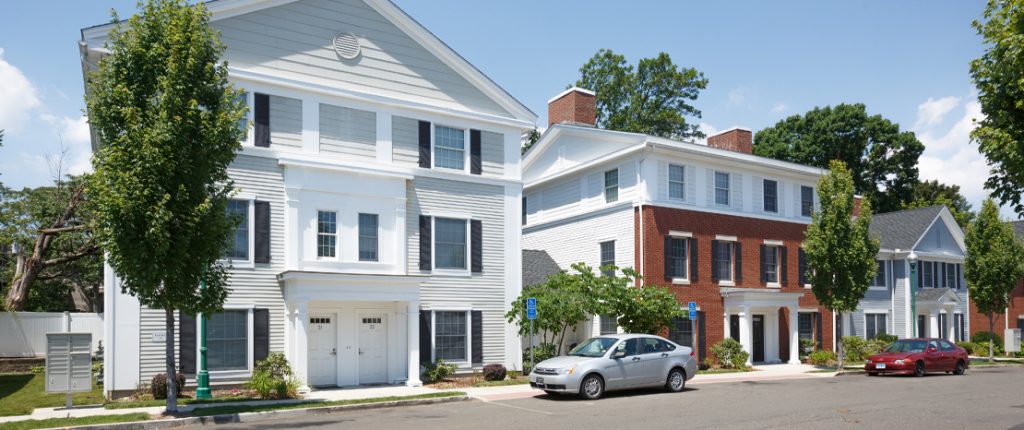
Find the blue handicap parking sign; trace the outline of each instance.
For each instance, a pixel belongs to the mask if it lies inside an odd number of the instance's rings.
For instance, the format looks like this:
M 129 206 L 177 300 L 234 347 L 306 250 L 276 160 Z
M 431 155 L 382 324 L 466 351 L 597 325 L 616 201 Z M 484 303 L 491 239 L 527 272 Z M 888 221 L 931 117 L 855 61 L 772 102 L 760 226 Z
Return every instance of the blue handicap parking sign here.
M 697 305 L 695 301 L 692 301 L 688 302 L 688 310 L 691 312 L 693 312 L 697 310 Z
M 527 299 L 527 319 L 531 320 L 535 320 L 537 316 L 536 302 L 536 298 L 531 297 Z
M 689 319 L 692 320 L 696 320 L 697 316 L 697 311 L 695 310 L 690 310 L 689 313 Z

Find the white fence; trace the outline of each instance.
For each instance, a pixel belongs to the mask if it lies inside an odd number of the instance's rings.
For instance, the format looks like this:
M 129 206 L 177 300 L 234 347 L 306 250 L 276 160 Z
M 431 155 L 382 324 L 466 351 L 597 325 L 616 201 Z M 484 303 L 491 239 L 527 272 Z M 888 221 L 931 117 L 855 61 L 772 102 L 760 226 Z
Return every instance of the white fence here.
M 63 313 L 23 312 L 0 312 L 0 357 L 44 357 L 46 348 L 46 332 L 65 332 L 65 317 Z M 69 313 L 71 332 L 92 333 L 92 351 L 95 352 L 99 344 L 103 339 L 103 313 Z

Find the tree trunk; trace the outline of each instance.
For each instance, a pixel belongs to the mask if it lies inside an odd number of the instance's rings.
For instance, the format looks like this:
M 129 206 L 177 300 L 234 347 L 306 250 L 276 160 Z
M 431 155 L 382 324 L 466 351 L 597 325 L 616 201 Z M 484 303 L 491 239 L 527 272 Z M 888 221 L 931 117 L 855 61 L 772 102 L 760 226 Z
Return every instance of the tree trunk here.
M 989 339 L 989 355 L 988 360 L 990 363 L 994 361 L 994 344 L 993 340 L 994 336 L 994 316 L 992 312 L 988 313 L 989 326 L 990 330 L 989 331 L 990 334 Z
M 26 260 L 24 257 L 18 256 L 19 260 L 23 260 L 23 263 L 19 264 L 20 269 L 15 273 L 5 301 L 5 308 L 9 311 L 24 311 L 27 304 L 28 292 L 29 287 L 44 268 L 42 259 L 34 255 Z
M 844 363 L 844 350 L 842 344 L 843 332 L 842 334 L 843 324 L 843 313 L 839 311 L 838 316 L 839 322 L 839 326 L 836 334 L 837 340 L 836 344 L 837 354 L 838 371 L 842 372 Z
M 175 343 L 174 338 L 175 329 L 174 312 L 171 308 L 165 308 L 166 338 L 166 363 L 167 385 L 167 401 L 165 413 L 170 414 L 177 413 L 177 402 L 176 369 L 174 347 Z

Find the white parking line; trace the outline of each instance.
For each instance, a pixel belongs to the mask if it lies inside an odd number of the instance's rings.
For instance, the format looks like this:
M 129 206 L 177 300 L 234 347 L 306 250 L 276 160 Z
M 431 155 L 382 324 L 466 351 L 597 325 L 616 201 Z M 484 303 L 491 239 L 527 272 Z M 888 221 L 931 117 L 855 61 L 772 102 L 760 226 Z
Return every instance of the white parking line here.
M 522 407 L 503 403 L 488 401 L 483 401 L 483 403 L 493 405 L 501 406 L 530 412 L 539 413 L 545 415 L 552 416 L 556 414 L 546 411 L 529 408 Z

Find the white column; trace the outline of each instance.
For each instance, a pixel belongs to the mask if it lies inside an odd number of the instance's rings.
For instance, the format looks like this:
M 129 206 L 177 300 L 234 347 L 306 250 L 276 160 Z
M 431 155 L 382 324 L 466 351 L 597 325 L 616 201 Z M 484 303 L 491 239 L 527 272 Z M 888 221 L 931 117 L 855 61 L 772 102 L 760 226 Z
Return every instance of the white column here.
M 308 302 L 304 301 L 296 302 L 294 317 L 294 322 L 295 354 L 296 360 L 292 362 L 297 377 L 301 386 L 300 391 L 309 391 L 308 378 L 308 339 L 307 335 L 308 317 Z
M 955 341 L 956 337 L 955 330 L 955 318 L 953 306 L 946 306 L 946 319 L 947 325 L 946 329 L 947 331 L 945 339 L 952 341 L 951 342 Z
M 406 385 L 411 387 L 422 386 L 422 382 L 419 378 L 419 372 L 420 368 L 419 359 L 420 352 L 419 351 L 419 301 L 409 301 L 407 304 L 407 330 L 408 356 Z
M 798 311 L 796 307 L 790 307 L 786 308 L 789 314 L 790 342 L 790 355 L 789 364 L 800 364 L 799 353 L 799 326 Z
M 727 309 L 723 314 L 724 322 L 723 326 L 724 328 L 724 335 L 723 339 L 730 338 L 731 336 L 731 332 L 730 315 Z
M 940 337 L 939 334 L 938 314 L 939 316 L 938 310 L 932 309 L 929 312 L 929 331 L 925 334 L 929 337 Z
M 749 307 L 743 306 L 739 312 L 740 328 L 740 342 L 743 348 L 748 354 L 747 366 L 752 364 L 753 353 L 752 344 L 752 319 L 749 311 Z

